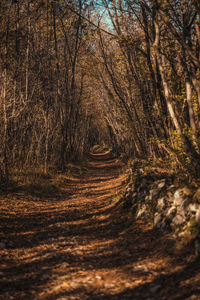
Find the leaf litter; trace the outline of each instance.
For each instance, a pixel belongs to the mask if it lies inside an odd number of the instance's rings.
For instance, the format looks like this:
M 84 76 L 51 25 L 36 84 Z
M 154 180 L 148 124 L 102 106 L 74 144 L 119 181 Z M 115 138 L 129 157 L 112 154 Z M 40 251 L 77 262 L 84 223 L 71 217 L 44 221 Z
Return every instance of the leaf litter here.
M 151 225 L 141 221 L 132 221 L 131 225 L 127 226 L 127 212 L 123 210 L 113 200 L 125 187 L 123 178 L 120 176 L 121 164 L 106 153 L 94 154 L 87 169 L 77 180 L 63 182 L 62 193 L 55 194 L 47 198 L 30 197 L 22 193 L 14 199 L 8 197 L 1 197 L 0 240 L 0 299 L 50 299 L 70 299 L 163 299 L 200 299 L 200 286 L 199 261 L 192 261 L 190 252 L 181 256 L 172 255 L 167 249 L 169 235 L 156 232 Z

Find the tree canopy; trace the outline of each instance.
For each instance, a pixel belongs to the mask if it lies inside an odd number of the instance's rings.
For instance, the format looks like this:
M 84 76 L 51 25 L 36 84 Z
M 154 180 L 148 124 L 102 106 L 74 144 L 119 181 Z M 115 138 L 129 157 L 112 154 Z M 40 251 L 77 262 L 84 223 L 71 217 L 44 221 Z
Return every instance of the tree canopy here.
M 82 161 L 94 144 L 106 144 L 117 155 L 125 159 L 138 158 L 147 159 L 152 162 L 161 162 L 167 166 L 184 170 L 189 178 L 199 179 L 200 149 L 200 124 L 199 120 L 200 106 L 200 3 L 196 0 L 149 0 L 100 0 L 96 1 L 80 0 L 6 1 L 2 0 L 0 6 L 0 35 L 1 39 L 0 52 L 1 113 L 0 126 L 1 147 L 0 152 L 0 174 L 1 180 L 7 179 L 14 168 L 24 169 L 32 166 L 39 167 L 45 173 L 52 169 L 65 171 L 68 161 Z

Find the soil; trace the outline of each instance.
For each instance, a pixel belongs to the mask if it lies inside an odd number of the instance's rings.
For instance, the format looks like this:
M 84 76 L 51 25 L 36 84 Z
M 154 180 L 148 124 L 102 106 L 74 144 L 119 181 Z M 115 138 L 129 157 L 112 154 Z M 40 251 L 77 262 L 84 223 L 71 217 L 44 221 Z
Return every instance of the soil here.
M 193 259 L 193 251 L 191 247 L 181 252 L 173 252 L 173 243 L 169 234 L 162 234 L 152 228 L 152 224 L 142 221 L 130 220 L 130 214 L 128 210 L 116 204 L 115 200 L 125 188 L 125 183 L 120 173 L 122 167 L 120 162 L 106 153 L 92 153 L 86 172 L 81 175 L 66 181 L 60 193 L 53 193 L 51 197 L 34 198 L 19 193 L 14 200 L 8 199 L 0 199 L 1 210 L 5 213 L 1 215 L 0 224 L 1 229 L 0 234 L 0 299 L 26 299 L 70 300 L 75 299 L 119 299 L 200 299 L 200 261 Z

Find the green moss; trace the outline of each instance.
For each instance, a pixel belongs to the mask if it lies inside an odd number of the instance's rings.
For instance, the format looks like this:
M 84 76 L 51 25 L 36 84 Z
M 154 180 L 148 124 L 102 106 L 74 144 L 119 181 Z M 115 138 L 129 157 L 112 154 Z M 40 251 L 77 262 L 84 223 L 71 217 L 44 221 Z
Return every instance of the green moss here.
M 199 203 L 200 203 L 200 188 L 198 188 L 194 194 L 193 197 L 193 201 Z
M 192 233 L 190 234 L 194 235 L 198 234 L 198 224 L 196 220 L 194 219 L 196 218 L 191 218 L 189 222 L 188 223 L 186 230 L 186 231 Z

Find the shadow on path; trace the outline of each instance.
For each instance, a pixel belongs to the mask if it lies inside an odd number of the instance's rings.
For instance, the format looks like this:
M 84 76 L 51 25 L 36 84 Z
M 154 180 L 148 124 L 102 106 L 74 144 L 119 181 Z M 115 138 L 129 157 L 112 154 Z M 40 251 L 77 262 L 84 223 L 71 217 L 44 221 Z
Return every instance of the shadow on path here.
M 66 182 L 63 193 L 47 199 L 24 199 L 23 204 L 19 204 L 17 213 L 12 211 L 0 220 L 3 239 L 5 246 L 1 245 L 0 280 L 0 299 L 103 299 L 191 299 L 200 299 L 199 262 L 187 262 L 186 257 L 181 263 L 175 262 L 173 257 L 167 250 L 167 237 L 159 235 L 150 225 L 138 221 L 132 224 L 128 223 L 128 213 L 117 206 L 111 200 L 118 195 L 124 187 L 123 179 L 120 175 L 121 164 L 108 153 L 91 153 L 88 169 L 79 180 Z

